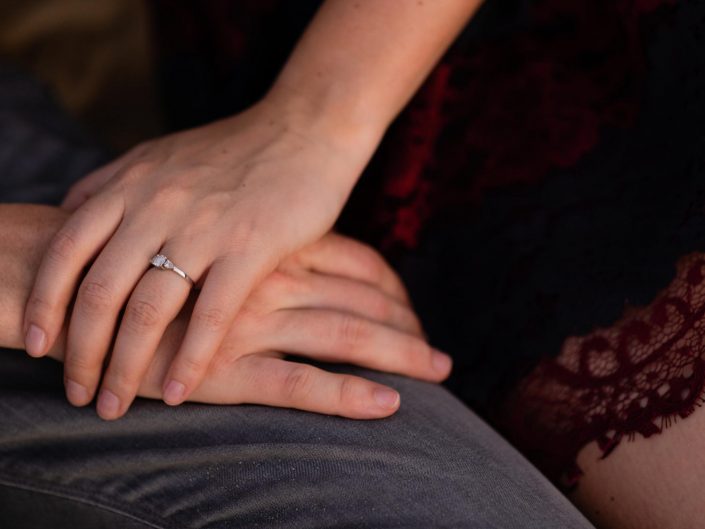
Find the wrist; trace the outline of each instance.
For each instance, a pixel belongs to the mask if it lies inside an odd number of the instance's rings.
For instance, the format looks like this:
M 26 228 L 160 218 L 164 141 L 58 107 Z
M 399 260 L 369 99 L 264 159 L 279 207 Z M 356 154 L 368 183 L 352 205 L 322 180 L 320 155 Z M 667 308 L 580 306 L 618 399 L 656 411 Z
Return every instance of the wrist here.
M 304 86 L 297 88 L 288 79 L 280 77 L 260 103 L 268 107 L 290 125 L 294 130 L 302 131 L 307 135 L 325 143 L 347 156 L 362 158 L 367 162 L 378 146 L 389 124 L 389 120 L 368 108 L 363 100 L 346 92 L 344 88 L 334 84 L 313 88 Z

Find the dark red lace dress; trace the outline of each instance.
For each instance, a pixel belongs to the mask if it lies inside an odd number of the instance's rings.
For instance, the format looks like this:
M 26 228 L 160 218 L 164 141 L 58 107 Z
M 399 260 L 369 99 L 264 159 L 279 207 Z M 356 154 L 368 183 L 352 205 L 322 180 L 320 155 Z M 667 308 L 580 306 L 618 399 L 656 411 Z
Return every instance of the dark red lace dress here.
M 605 457 L 624 437 L 655 435 L 674 420 L 689 415 L 702 400 L 705 379 L 705 2 L 693 0 L 489 0 L 390 130 L 342 216 L 339 228 L 381 247 L 406 280 L 433 343 L 455 356 L 455 371 L 447 386 L 500 430 L 557 483 L 571 487 L 580 477 L 575 456 L 584 445 L 597 440 Z M 153 3 L 166 98 L 175 127 L 190 126 L 240 109 L 254 101 L 271 81 L 318 2 L 163 2 Z

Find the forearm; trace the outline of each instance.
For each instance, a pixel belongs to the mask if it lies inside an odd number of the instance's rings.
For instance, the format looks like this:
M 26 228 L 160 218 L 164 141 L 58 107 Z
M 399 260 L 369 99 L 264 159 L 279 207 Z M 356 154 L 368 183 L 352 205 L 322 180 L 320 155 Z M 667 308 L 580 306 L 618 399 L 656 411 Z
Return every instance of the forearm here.
M 438 60 L 468 22 L 482 0 L 328 0 L 323 5 L 304 34 L 268 95 L 307 112 L 324 116 L 325 126 L 330 126 L 334 133 L 343 137 L 359 134 L 360 129 L 380 136 L 418 88 Z
M 24 347 L 24 337 L 22 331 L 22 319 L 25 304 L 31 288 L 34 277 L 41 261 L 42 253 L 52 236 L 64 221 L 66 214 L 57 208 L 33 205 L 12 205 L 2 204 L 0 208 L 0 280 L 0 347 L 20 349 Z

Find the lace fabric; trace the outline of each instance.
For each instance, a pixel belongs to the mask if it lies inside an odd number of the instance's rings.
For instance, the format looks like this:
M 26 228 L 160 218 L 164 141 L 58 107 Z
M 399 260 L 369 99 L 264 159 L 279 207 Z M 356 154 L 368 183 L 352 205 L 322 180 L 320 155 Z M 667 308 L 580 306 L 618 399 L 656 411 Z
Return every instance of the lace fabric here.
M 632 184 L 626 185 L 628 177 L 623 177 L 623 192 L 615 195 L 623 211 L 635 208 L 632 200 L 650 181 L 657 182 L 650 197 L 638 199 L 645 205 L 631 230 L 623 230 L 620 238 L 626 246 L 637 241 L 649 251 L 638 259 L 620 257 L 621 250 L 615 247 L 604 255 L 613 255 L 603 266 L 613 268 L 615 280 L 603 283 L 628 298 L 636 292 L 640 305 L 625 304 L 622 315 L 607 322 L 597 320 L 591 330 L 567 334 L 556 355 L 546 349 L 537 364 L 505 396 L 495 417 L 497 426 L 556 483 L 568 488 L 577 487 L 582 471 L 575 460 L 581 448 L 595 441 L 605 459 L 619 443 L 639 435 L 648 438 L 690 415 L 702 404 L 705 387 L 705 257 L 702 219 L 705 211 L 702 183 L 705 179 L 705 147 L 702 142 L 702 121 L 705 114 L 705 4 L 692 1 L 679 2 L 668 29 L 662 32 L 651 56 L 649 97 L 642 103 L 640 130 L 644 140 L 630 139 L 643 148 L 621 152 L 626 173 L 632 172 Z M 671 264 L 670 280 L 663 280 L 664 258 L 668 256 Z M 644 295 L 650 286 L 661 285 L 661 290 L 651 295 Z M 609 158 L 599 158 L 603 167 L 610 166 Z M 605 289 L 597 288 L 594 293 L 605 296 Z M 657 221 L 649 224 L 647 217 L 651 213 Z
M 575 485 L 582 472 L 575 462 L 579 449 L 595 440 L 605 458 L 625 437 L 632 438 L 637 434 L 648 437 L 660 432 L 678 418 L 686 418 L 702 403 L 705 380 L 705 253 L 694 253 L 680 259 L 674 281 L 648 306 L 628 309 L 622 319 L 611 327 L 598 329 L 585 336 L 567 338 L 557 358 L 544 358 L 528 376 L 522 379 L 505 403 L 504 423 L 512 438 L 551 478 L 569 487 Z

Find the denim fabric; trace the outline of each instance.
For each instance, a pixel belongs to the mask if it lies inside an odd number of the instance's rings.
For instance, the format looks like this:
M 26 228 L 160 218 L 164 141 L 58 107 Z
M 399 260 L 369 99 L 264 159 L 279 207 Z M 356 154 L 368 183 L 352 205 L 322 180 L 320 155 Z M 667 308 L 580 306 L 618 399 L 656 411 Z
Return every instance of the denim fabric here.
M 334 366 L 338 370 L 362 375 L 399 389 L 402 397 L 401 410 L 391 418 L 373 421 L 357 421 L 290 410 L 255 406 L 222 406 L 190 405 L 172 409 L 156 401 L 139 400 L 126 418 L 116 422 L 102 422 L 90 408 L 76 409 L 66 403 L 61 386 L 61 366 L 51 360 L 35 361 L 17 350 L 0 352 L 0 484 L 33 493 L 34 500 L 9 505 L 0 487 L 0 527 L 23 528 L 27 517 L 38 519 L 31 527 L 95 527 L 100 514 L 83 515 L 78 508 L 101 511 L 111 518 L 118 515 L 147 527 L 183 529 L 252 528 L 490 528 L 585 528 L 592 527 L 544 477 L 480 419 L 441 386 L 346 366 Z M 45 495 L 72 505 L 62 510 L 81 517 L 58 526 L 54 513 L 46 509 Z
M 113 423 L 100 420 L 91 408 L 75 409 L 64 400 L 61 365 L 51 360 L 33 360 L 20 351 L 0 350 L 0 529 L 162 528 L 167 529 L 276 528 L 502 528 L 541 529 L 590 528 L 590 524 L 544 477 L 477 416 L 441 386 L 347 366 L 329 366 L 325 368 L 362 375 L 400 390 L 402 409 L 390 419 L 357 421 L 291 410 L 254 406 L 214 406 L 187 404 L 174 409 L 156 401 L 138 400 L 125 418 Z M 42 91 L 22 77 L 0 70 L 0 201 L 57 202 L 66 186 L 105 158 L 104 152 L 84 140 L 49 103 Z
M 4 202 L 30 202 L 58 204 L 65 193 L 69 185 L 109 159 L 109 154 L 86 135 L 77 124 L 67 118 L 55 104 L 46 90 L 35 81 L 18 71 L 0 64 L 0 200 Z

